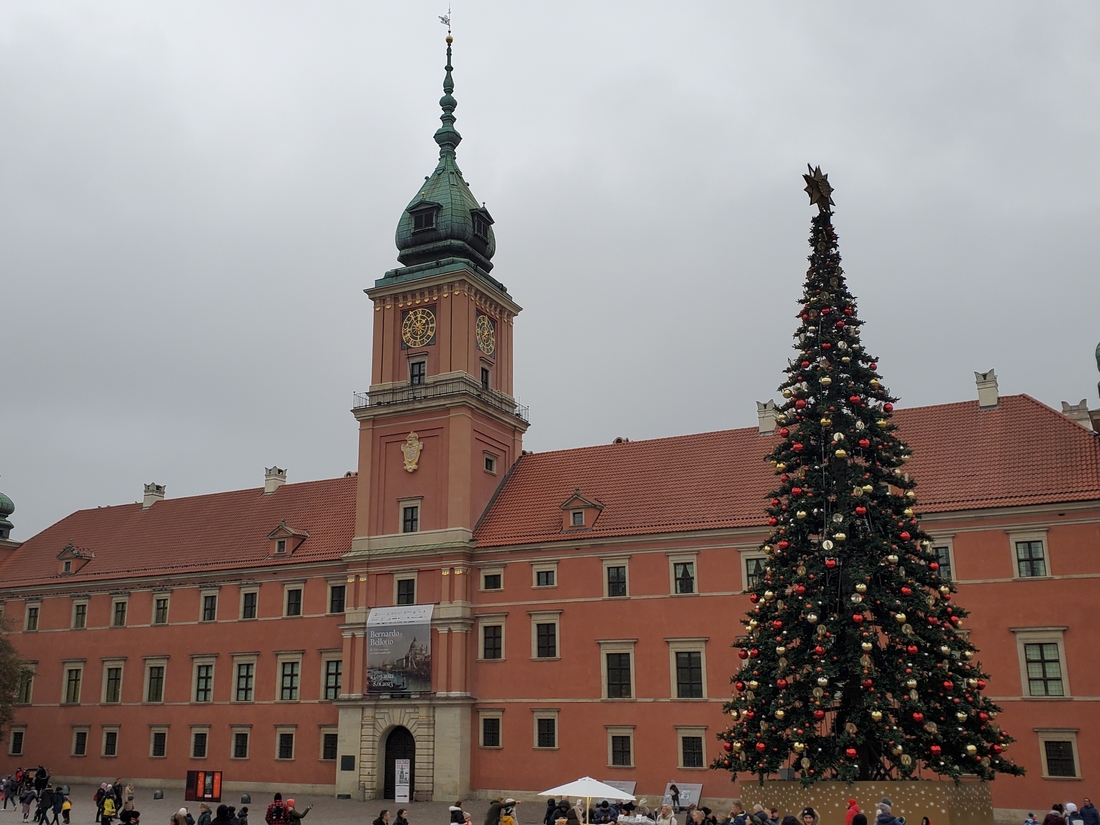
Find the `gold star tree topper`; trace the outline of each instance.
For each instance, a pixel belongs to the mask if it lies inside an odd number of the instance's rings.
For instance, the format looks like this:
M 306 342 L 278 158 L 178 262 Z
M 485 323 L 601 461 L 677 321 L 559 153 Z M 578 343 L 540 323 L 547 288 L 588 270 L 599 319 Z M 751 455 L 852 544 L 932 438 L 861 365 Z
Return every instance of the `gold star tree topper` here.
M 809 196 L 811 205 L 817 205 L 820 212 L 829 212 L 831 206 L 835 205 L 831 197 L 833 188 L 829 182 L 827 174 L 823 174 L 819 166 L 815 168 L 808 164 L 809 174 L 803 174 L 806 185 L 805 190 Z

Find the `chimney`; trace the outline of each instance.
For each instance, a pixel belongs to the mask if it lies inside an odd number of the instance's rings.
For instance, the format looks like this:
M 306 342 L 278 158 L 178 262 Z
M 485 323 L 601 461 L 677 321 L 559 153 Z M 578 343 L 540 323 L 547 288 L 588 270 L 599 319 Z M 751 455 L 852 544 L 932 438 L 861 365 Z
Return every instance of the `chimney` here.
M 1080 403 L 1076 405 L 1072 405 L 1062 400 L 1062 411 L 1063 415 L 1079 424 L 1087 429 L 1091 428 L 1090 412 L 1087 405 L 1087 399 L 1082 399 Z
M 148 483 L 144 485 L 143 511 L 153 506 L 156 502 L 161 501 L 165 498 L 165 494 L 166 486 L 153 483 Z
M 278 468 L 276 465 L 269 468 L 265 468 L 265 472 L 264 495 L 270 495 L 286 483 L 287 470 Z
M 769 400 L 766 402 L 756 402 L 758 417 L 758 426 L 760 435 L 770 435 L 774 432 L 776 424 L 776 408 L 774 400 Z
M 994 368 L 985 373 L 974 372 L 978 393 L 979 409 L 993 409 L 999 407 L 999 399 L 998 384 Z

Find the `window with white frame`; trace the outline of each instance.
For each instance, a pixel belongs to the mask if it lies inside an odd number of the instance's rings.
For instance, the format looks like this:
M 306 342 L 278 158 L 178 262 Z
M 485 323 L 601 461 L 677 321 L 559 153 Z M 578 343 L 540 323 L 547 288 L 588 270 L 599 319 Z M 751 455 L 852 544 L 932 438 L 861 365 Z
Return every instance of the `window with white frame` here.
M 602 559 L 603 566 L 604 598 L 619 598 L 628 596 L 628 565 L 629 559 L 625 557 Z
M 119 726 L 104 726 L 102 733 L 101 751 L 101 755 L 105 757 L 117 757 L 118 753 L 119 737 Z
M 634 767 L 634 761 L 634 726 L 605 726 L 607 734 L 608 762 L 608 767 Z
M 125 627 L 127 622 L 127 617 L 128 599 L 124 597 L 112 599 L 111 627 Z
M 697 581 L 697 553 L 676 553 L 669 554 L 670 592 L 676 595 L 694 594 L 698 592 Z
M 20 673 L 20 677 L 15 699 L 15 704 L 27 705 L 32 704 L 35 669 L 37 662 L 26 661 Z
M 149 754 L 151 758 L 165 758 L 167 755 L 167 742 L 168 728 L 165 726 L 150 726 L 150 749 Z
M 342 652 L 338 651 L 322 652 L 322 690 L 321 695 L 325 701 L 334 701 L 340 698 L 342 690 Z
M 235 726 L 231 728 L 231 747 L 230 758 L 236 760 L 243 760 L 249 758 L 250 739 L 250 726 Z
M 534 734 L 533 745 L 534 749 L 558 749 L 558 735 L 557 726 L 559 709 L 540 708 L 542 709 L 533 709 Z
M 411 605 L 416 604 L 417 575 L 414 571 L 413 573 L 407 573 L 395 574 L 394 579 L 394 605 Z
M 9 732 L 9 747 L 8 754 L 12 756 L 18 756 L 23 755 L 25 742 L 26 730 L 26 726 L 12 726 Z
M 293 760 L 295 757 L 295 749 L 296 731 L 295 727 L 287 726 L 280 726 L 276 728 L 276 751 L 275 758 L 280 761 Z
M 1010 533 L 1009 538 L 1013 553 L 1014 577 L 1019 578 L 1037 578 L 1051 575 L 1046 545 L 1046 531 L 1028 533 Z
M 497 568 L 486 568 L 481 570 L 481 589 L 485 591 L 503 590 L 503 581 L 504 567 Z
M 337 728 L 329 727 L 324 727 L 320 729 L 320 760 L 335 762 L 337 758 L 339 740 Z
M 331 614 L 345 613 L 347 587 L 344 583 L 329 583 L 328 608 L 328 612 Z
M 278 690 L 277 697 L 279 701 L 300 701 L 300 691 L 302 656 L 301 652 L 279 654 L 277 658 L 278 666 Z
M 214 622 L 217 618 L 218 591 L 214 590 L 202 592 L 200 600 L 201 606 L 200 621 L 205 622 Z
M 148 657 L 145 663 L 144 701 L 148 703 L 160 703 L 164 701 L 166 682 L 167 657 Z
M 241 590 L 240 619 L 245 620 L 249 620 L 256 619 L 258 615 L 258 589 L 254 588 L 250 588 Z
M 677 751 L 679 758 L 678 767 L 682 769 L 705 769 L 705 759 L 704 742 L 706 735 L 706 727 L 694 726 L 676 726 L 678 745 Z
M 63 687 L 62 692 L 63 704 L 79 704 L 81 700 L 81 695 L 83 668 L 83 660 L 79 661 L 69 661 L 63 663 Z
M 153 599 L 153 607 L 152 624 L 157 625 L 164 625 L 168 623 L 169 609 L 169 597 L 167 594 L 155 593 Z
M 303 598 L 304 584 L 289 584 L 284 587 L 284 616 L 289 617 L 301 616 L 303 611 Z
M 120 703 L 122 698 L 121 693 L 123 679 L 124 665 L 124 659 L 111 659 L 103 661 L 103 684 L 101 701 L 105 704 L 115 704 Z
M 71 621 L 71 629 L 85 629 L 87 626 L 87 620 L 88 600 L 73 601 Z
M 85 726 L 73 726 L 73 735 L 71 745 L 71 755 L 75 757 L 83 757 L 87 755 L 88 747 L 89 727 Z
M 503 711 L 499 709 L 481 709 L 478 711 L 480 736 L 479 743 L 481 748 L 498 749 L 502 747 L 502 723 Z
M 742 554 L 742 571 L 743 591 L 747 592 L 756 588 L 766 571 L 767 560 L 765 556 L 757 554 Z
M 421 519 L 421 507 L 422 499 L 418 497 L 414 499 L 405 499 L 398 502 L 399 506 L 400 530 L 401 533 L 414 533 L 420 531 Z
M 40 603 L 31 603 L 26 606 L 25 613 L 24 632 L 34 632 L 38 630 L 39 625 L 40 607 Z
M 204 725 L 191 727 L 191 746 L 190 755 L 192 759 L 206 759 L 208 755 L 209 745 L 209 727 Z
M 669 649 L 670 658 L 671 696 L 678 699 L 707 699 L 706 664 L 706 637 L 693 637 L 691 638 L 666 638 Z
M 478 656 L 479 660 L 488 661 L 503 661 L 505 657 L 505 648 L 504 629 L 507 612 L 497 614 L 485 614 L 478 616 L 478 637 L 479 641 Z
M 193 674 L 192 701 L 196 703 L 208 703 L 213 701 L 215 659 L 210 656 L 194 656 L 193 661 Z
M 602 696 L 606 699 L 632 699 L 636 697 L 635 680 L 635 670 L 633 662 L 634 647 L 637 639 L 619 639 L 617 640 L 597 640 L 600 647 L 601 661 Z
M 1063 640 L 1065 625 L 1027 628 L 1010 628 L 1015 635 L 1020 663 L 1022 694 L 1025 698 L 1053 698 L 1060 699 L 1070 695 Z
M 935 554 L 938 567 L 938 574 L 942 581 L 954 581 L 953 543 L 950 537 L 934 537 L 931 542 L 931 552 Z
M 532 564 L 532 571 L 533 579 L 532 586 L 536 588 L 549 588 L 557 586 L 557 562 L 542 563 Z
M 1066 779 L 1080 777 L 1077 737 L 1078 729 L 1035 728 L 1040 750 L 1043 778 Z
M 528 611 L 531 622 L 531 658 L 538 660 L 555 660 L 560 658 L 560 647 L 559 630 L 561 610 L 551 611 Z
M 257 660 L 253 654 L 248 656 L 234 656 L 234 671 L 233 702 L 254 702 L 255 681 Z

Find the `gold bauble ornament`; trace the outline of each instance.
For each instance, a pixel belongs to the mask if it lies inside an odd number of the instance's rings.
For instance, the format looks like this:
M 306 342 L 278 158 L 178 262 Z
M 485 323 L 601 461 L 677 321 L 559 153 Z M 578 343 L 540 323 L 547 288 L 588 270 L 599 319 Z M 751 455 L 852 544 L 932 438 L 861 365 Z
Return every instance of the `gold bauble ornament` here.
M 911 499 L 911 500 L 916 498 L 916 495 L 914 491 L 910 490 L 905 493 L 906 498 Z
M 759 686 L 759 682 L 756 680 L 750 680 L 747 684 L 750 689 L 753 690 L 757 689 Z
M 847 457 L 847 452 L 843 449 L 839 449 L 835 451 L 835 456 L 842 459 Z
M 871 379 L 870 383 L 869 381 L 871 387 L 876 388 L 880 387 L 880 382 L 876 379 Z
M 916 688 L 917 684 L 917 680 L 911 678 L 906 681 L 906 686 L 911 689 Z
M 828 386 L 832 384 L 832 379 L 828 376 L 824 376 L 820 379 L 820 383 L 824 386 Z
M 866 493 L 870 493 L 874 490 L 873 486 L 869 484 L 865 484 L 862 488 L 863 492 Z
M 792 745 L 795 752 L 800 753 L 804 752 L 806 747 L 804 743 L 800 742 L 796 742 Z
M 972 744 L 968 744 L 965 749 L 968 755 L 973 756 L 977 753 L 977 747 Z
M 891 748 L 893 755 L 900 755 L 903 751 L 903 747 L 900 745 L 896 745 Z
M 866 593 L 867 587 L 865 583 L 860 582 L 855 585 L 855 590 L 859 593 Z
M 765 600 L 770 601 L 775 598 L 775 593 L 771 590 L 767 590 L 764 595 Z
M 900 761 L 903 766 L 907 767 L 911 766 L 913 759 L 907 754 L 902 754 L 900 757 Z
M 813 624 L 817 622 L 818 618 L 817 614 L 811 612 L 806 615 L 806 619 L 809 623 Z
M 870 714 L 873 721 L 878 722 L 882 720 L 883 716 L 882 712 L 878 710 L 873 710 Z
M 833 538 L 838 541 L 842 541 L 847 538 L 846 534 L 842 532 L 833 534 Z
M 820 423 L 824 426 L 828 426 L 832 424 L 832 419 L 827 416 L 820 418 Z
M 807 516 L 807 512 L 803 510 L 796 511 L 796 518 L 803 521 Z
M 899 561 L 899 557 L 895 554 L 889 554 L 886 558 L 889 563 L 895 564 Z
M 903 512 L 903 513 L 906 517 L 910 517 L 910 518 L 914 516 L 914 511 L 910 508 L 906 508 Z
M 782 395 L 784 398 L 788 398 L 792 397 L 793 393 L 792 392 L 789 388 L 786 388 L 782 390 Z
M 950 593 L 950 588 L 946 585 L 940 585 L 939 591 L 941 595 L 946 595 Z
M 782 472 L 786 470 L 787 468 L 787 464 L 781 462 L 776 465 L 776 467 L 777 471 Z
M 865 652 L 870 652 L 873 648 L 873 643 L 866 641 L 861 644 L 861 649 Z
M 774 714 L 776 719 L 781 720 L 785 719 L 785 711 L 782 709 L 777 709 Z
M 907 618 L 906 614 L 898 612 L 900 613 L 895 614 L 895 620 L 901 624 L 905 623 Z
M 737 752 L 741 751 L 743 746 L 740 741 L 735 741 L 732 746 L 734 751 Z
M 961 711 L 956 713 L 956 717 L 959 722 L 964 722 L 967 718 L 967 713 Z
M 787 649 L 786 647 L 781 645 L 775 648 L 776 654 L 781 656 L 784 655 Z
M 822 676 L 817 678 L 817 682 L 818 686 L 823 687 L 827 686 L 829 681 L 827 677 Z

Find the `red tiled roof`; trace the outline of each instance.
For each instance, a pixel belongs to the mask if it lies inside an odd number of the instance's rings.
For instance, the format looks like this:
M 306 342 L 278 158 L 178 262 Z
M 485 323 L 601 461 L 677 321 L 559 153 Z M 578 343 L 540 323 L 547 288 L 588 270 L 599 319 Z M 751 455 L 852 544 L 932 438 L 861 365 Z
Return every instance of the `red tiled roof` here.
M 69 585 L 131 575 L 141 576 L 335 560 L 350 549 L 353 536 L 356 480 L 353 476 L 326 480 L 284 485 L 268 496 L 260 488 L 158 501 L 145 511 L 140 503 L 77 511 L 23 543 L 0 568 L 0 583 L 8 587 L 58 582 L 58 555 L 70 542 L 96 555 L 75 574 L 63 576 Z M 283 520 L 294 530 L 309 536 L 288 558 L 269 558 L 271 543 L 268 536 Z
M 588 538 L 763 525 L 765 499 L 777 481 L 765 458 L 779 438 L 759 436 L 756 427 L 527 455 L 519 460 L 474 534 L 481 547 L 561 540 L 576 540 L 576 533 L 562 533 L 559 505 L 578 487 L 583 496 L 603 502 L 604 508 Z M 907 469 L 916 480 L 919 508 L 925 513 L 1100 499 L 1100 438 L 1027 395 L 1002 397 L 997 409 L 980 410 L 976 401 L 899 410 L 893 415 L 901 437 L 914 451 Z

